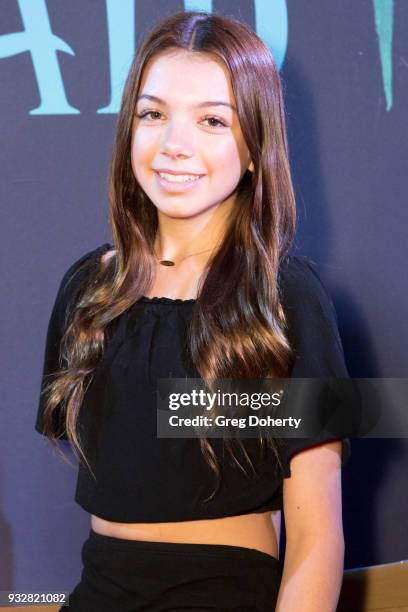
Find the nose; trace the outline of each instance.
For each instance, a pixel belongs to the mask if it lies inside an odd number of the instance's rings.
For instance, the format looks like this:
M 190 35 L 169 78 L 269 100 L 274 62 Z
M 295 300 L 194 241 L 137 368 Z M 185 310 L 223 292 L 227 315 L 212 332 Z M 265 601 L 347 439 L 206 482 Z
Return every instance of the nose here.
M 181 119 L 177 121 L 169 121 L 167 126 L 163 131 L 161 146 L 161 151 L 162 153 L 171 157 L 181 156 L 189 157 L 193 155 L 193 135 L 191 129 L 185 120 Z

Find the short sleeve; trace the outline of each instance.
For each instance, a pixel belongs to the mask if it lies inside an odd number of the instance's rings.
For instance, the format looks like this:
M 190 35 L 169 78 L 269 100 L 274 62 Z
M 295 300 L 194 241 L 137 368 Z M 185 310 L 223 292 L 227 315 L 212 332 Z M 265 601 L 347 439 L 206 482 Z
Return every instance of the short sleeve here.
M 337 315 L 333 304 L 313 264 L 305 257 L 292 256 L 288 258 L 282 268 L 280 278 L 281 301 L 288 322 L 287 335 L 295 354 L 295 358 L 290 378 L 314 378 L 329 379 L 349 377 L 338 327 Z M 340 438 L 326 431 L 323 431 L 310 438 L 283 438 L 281 453 L 284 479 L 291 477 L 290 462 L 293 456 L 301 451 L 330 441 L 342 440 L 342 467 L 348 462 L 351 454 L 351 445 L 348 437 Z
M 71 306 L 86 271 L 99 260 L 99 255 L 110 245 L 105 245 L 87 253 L 72 264 L 64 274 L 58 288 L 47 327 L 38 407 L 37 412 L 35 426 L 36 431 L 43 435 L 43 415 L 47 398 L 44 392 L 46 386 L 51 380 L 52 375 L 61 368 L 60 351 L 60 346 Z M 53 413 L 53 433 L 60 439 L 67 440 L 60 406 Z

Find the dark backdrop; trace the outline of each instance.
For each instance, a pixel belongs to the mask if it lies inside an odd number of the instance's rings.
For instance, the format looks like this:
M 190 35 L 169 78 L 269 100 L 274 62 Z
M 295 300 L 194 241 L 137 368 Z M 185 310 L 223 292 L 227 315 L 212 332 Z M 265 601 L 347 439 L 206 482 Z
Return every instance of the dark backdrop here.
M 81 255 L 111 238 L 107 221 L 107 170 L 123 79 L 136 44 L 147 29 L 165 14 L 192 7 L 192 3 L 171 1 L 117 1 L 2 0 L 0 9 L 1 163 L 2 224 L 3 334 L 2 399 L 0 433 L 0 590 L 70 590 L 80 578 L 80 549 L 89 529 L 89 516 L 73 501 L 76 477 L 76 461 L 72 467 L 60 461 L 47 441 L 34 431 L 46 328 L 59 281 L 69 265 Z M 212 2 L 212 10 L 239 18 L 253 27 L 274 50 L 285 86 L 291 160 L 299 210 L 299 230 L 293 252 L 308 255 L 319 264 L 319 270 L 336 306 L 350 374 L 356 377 L 407 377 L 407 371 L 406 198 L 408 184 L 406 112 L 408 101 L 408 4 L 402 0 L 286 1 L 226 1 Z M 407 557 L 408 497 L 406 487 L 407 440 L 352 439 L 352 458 L 343 473 L 346 568 L 396 561 Z M 202 9 L 211 8 L 211 2 L 200 2 Z

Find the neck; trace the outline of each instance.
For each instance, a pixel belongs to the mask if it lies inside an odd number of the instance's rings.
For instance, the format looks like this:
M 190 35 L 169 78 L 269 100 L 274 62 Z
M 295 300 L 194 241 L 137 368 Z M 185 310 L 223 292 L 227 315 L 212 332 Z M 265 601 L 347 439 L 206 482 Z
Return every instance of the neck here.
M 155 252 L 158 258 L 177 262 L 188 255 L 209 249 L 213 249 L 221 242 L 226 230 L 232 206 L 226 201 L 214 209 L 210 209 L 201 214 L 186 218 L 180 218 L 170 217 L 158 210 L 158 228 L 155 241 Z M 210 250 L 197 257 L 207 258 L 212 254 Z

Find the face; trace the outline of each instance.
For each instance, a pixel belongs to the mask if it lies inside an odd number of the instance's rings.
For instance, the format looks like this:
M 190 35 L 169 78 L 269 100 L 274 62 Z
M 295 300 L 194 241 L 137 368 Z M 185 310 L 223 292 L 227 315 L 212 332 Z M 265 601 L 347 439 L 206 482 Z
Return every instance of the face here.
M 161 213 L 173 217 L 190 217 L 217 207 L 221 204 L 234 204 L 234 191 L 251 162 L 248 150 L 241 131 L 237 113 L 232 107 L 236 105 L 227 69 L 208 55 L 174 50 L 154 58 L 146 65 L 140 87 L 132 129 L 131 162 L 134 175 L 140 186 Z M 157 170 L 171 171 L 182 174 L 160 176 Z M 220 106 L 214 102 L 224 102 Z

